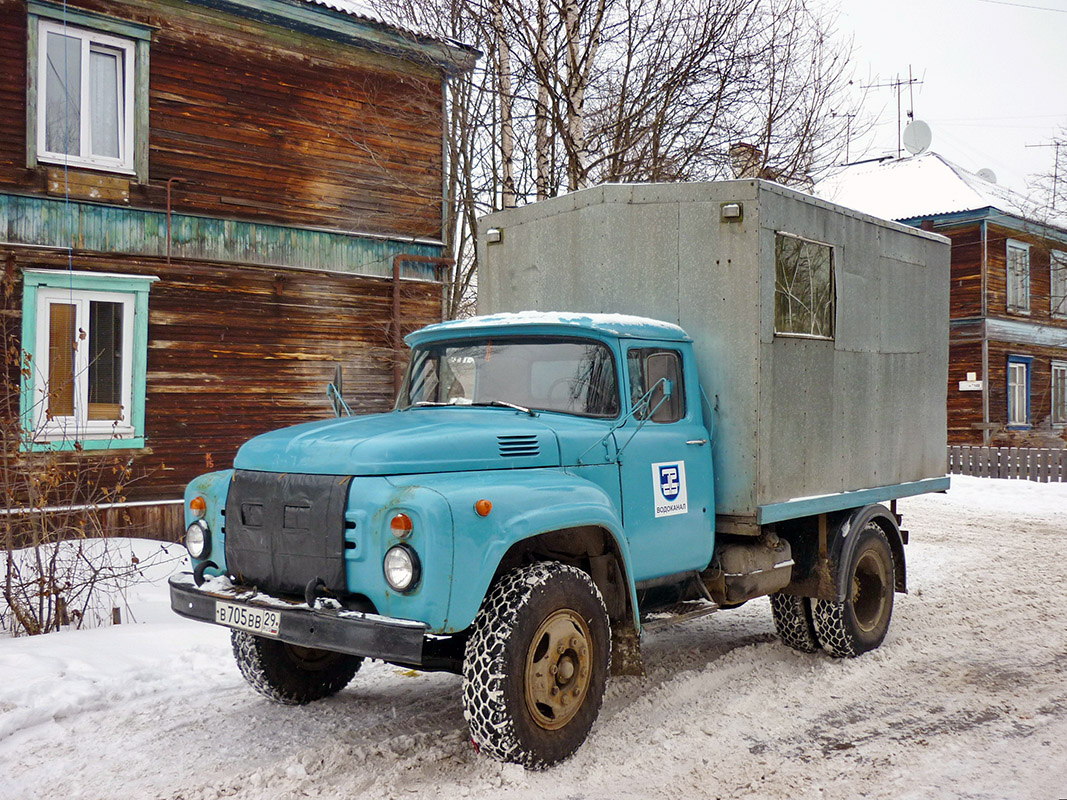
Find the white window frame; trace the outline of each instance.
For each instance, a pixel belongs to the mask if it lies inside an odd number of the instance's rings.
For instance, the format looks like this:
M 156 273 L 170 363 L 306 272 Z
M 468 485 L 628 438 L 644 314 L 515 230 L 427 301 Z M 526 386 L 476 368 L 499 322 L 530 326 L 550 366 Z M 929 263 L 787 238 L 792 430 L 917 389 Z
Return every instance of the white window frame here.
M 1031 361 L 1020 359 L 1010 359 L 1008 365 L 1008 377 L 1007 381 L 1008 393 L 1008 425 L 1014 427 L 1022 427 L 1029 426 L 1029 394 Z
M 1007 310 L 1012 312 L 1030 314 L 1031 269 L 1030 264 L 1030 245 L 1020 241 L 1008 239 L 1006 245 Z M 1021 261 L 1013 261 L 1013 251 L 1021 256 Z M 1022 263 L 1021 270 L 1015 265 Z
M 134 41 L 84 28 L 67 25 L 47 19 L 40 19 L 38 23 L 37 106 L 37 159 L 43 162 L 90 167 L 105 170 L 134 174 L 134 134 L 135 122 L 134 109 L 136 61 Z M 81 80 L 79 101 L 81 110 L 79 155 L 47 151 L 46 146 L 48 43 L 48 33 L 53 33 L 79 39 L 81 43 Z M 94 47 L 122 51 L 120 70 L 121 90 L 118 94 L 121 105 L 120 117 L 122 130 L 118 131 L 119 157 L 113 158 L 92 154 L 90 93 L 90 53 Z
M 37 323 L 33 396 L 36 407 L 34 441 L 74 441 L 86 438 L 132 438 L 136 433 L 130 418 L 132 406 L 135 297 L 134 293 L 42 288 L 37 290 Z M 118 303 L 123 307 L 121 398 L 122 412 L 117 420 L 88 420 L 89 358 L 89 306 L 92 301 Z M 54 416 L 48 420 L 49 330 L 49 307 L 53 304 L 72 305 L 76 306 L 76 328 L 80 340 L 76 350 L 74 364 L 74 414 L 70 416 Z
M 1052 361 L 1051 366 L 1051 395 L 1052 399 L 1051 410 L 1052 424 L 1057 425 L 1067 425 L 1067 362 L 1059 361 Z
M 1050 253 L 1050 310 L 1051 316 L 1059 318 L 1067 318 L 1067 252 L 1054 250 Z

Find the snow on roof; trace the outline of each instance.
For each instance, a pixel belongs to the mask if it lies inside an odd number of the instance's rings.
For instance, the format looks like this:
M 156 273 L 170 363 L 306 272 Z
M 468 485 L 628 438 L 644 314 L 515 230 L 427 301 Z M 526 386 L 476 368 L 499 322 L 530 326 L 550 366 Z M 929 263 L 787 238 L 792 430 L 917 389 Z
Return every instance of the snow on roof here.
M 861 163 L 845 167 L 817 183 L 813 192 L 820 198 L 880 217 L 898 220 L 984 209 L 991 207 L 1004 213 L 1031 219 L 1044 217 L 1044 213 L 1038 203 L 1019 193 L 990 182 L 931 151 L 912 157 Z
M 648 318 L 622 314 L 523 311 L 499 313 L 443 322 L 423 328 L 416 338 L 421 338 L 421 332 L 434 333 L 478 328 L 540 325 L 567 326 L 596 330 L 622 336 L 630 336 L 684 340 L 689 338 L 679 325 Z
M 401 33 L 437 41 L 460 47 L 467 48 L 467 46 L 457 40 L 443 37 L 409 21 L 402 21 L 370 5 L 359 0 L 303 0 L 377 25 L 391 28 Z

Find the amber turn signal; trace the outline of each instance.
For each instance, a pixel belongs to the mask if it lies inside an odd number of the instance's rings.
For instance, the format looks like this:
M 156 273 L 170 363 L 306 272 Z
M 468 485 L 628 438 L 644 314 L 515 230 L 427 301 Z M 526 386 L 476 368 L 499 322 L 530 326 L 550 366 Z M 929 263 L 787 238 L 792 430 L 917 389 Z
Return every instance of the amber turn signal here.
M 408 515 L 402 513 L 398 513 L 390 520 L 390 527 L 394 535 L 400 538 L 405 538 L 410 535 L 413 529 L 413 523 L 411 519 Z
M 207 506 L 205 498 L 201 496 L 196 496 L 190 500 L 189 507 L 193 516 L 199 519 L 205 517 Z
M 480 499 L 475 504 L 475 510 L 479 515 L 484 517 L 488 516 L 492 509 L 492 502 L 486 499 Z

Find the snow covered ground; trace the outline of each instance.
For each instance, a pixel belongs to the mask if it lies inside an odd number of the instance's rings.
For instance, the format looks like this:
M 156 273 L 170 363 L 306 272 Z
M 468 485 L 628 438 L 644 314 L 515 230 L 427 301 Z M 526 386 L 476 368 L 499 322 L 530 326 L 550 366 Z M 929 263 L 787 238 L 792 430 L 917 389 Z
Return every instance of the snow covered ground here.
M 478 757 L 467 741 L 457 676 L 413 672 L 378 663 L 368 664 L 341 695 L 300 709 L 275 706 L 246 687 L 230 657 L 227 631 L 170 616 L 163 581 L 141 589 L 130 602 L 139 624 L 0 641 L 0 796 L 7 798 L 182 798 L 497 798 L 838 798 L 1059 800 L 1067 794 L 1067 485 L 956 478 L 950 493 L 900 502 L 913 543 L 908 547 L 910 595 L 898 595 L 893 625 L 882 649 L 852 661 L 795 653 L 776 641 L 766 600 L 644 637 L 647 678 L 613 678 L 598 724 L 578 755 L 550 772 L 533 773 Z

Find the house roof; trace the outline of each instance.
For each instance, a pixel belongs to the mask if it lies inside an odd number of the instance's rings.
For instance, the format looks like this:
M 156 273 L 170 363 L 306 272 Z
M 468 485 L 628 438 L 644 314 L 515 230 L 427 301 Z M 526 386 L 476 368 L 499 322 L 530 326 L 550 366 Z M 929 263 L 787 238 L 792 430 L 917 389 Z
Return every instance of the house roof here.
M 993 209 L 1009 216 L 1044 223 L 1067 231 L 1067 218 L 1049 219 L 1047 210 L 1025 195 L 988 181 L 933 152 L 899 159 L 883 159 L 846 166 L 816 184 L 814 192 L 820 198 L 884 218 L 902 220 L 958 214 L 963 212 Z
M 391 28 L 399 32 L 408 34 L 422 38 L 434 39 L 452 44 L 459 44 L 453 40 L 439 37 L 420 27 L 408 22 L 402 22 L 371 6 L 359 0 L 304 0 L 310 3 L 328 8 L 377 25 Z
M 193 3 L 223 10 L 256 20 L 278 24 L 291 29 L 389 54 L 435 64 L 449 72 L 462 72 L 471 70 L 480 54 L 475 48 L 453 39 L 433 33 L 414 24 L 395 18 L 359 0 L 188 0 Z

